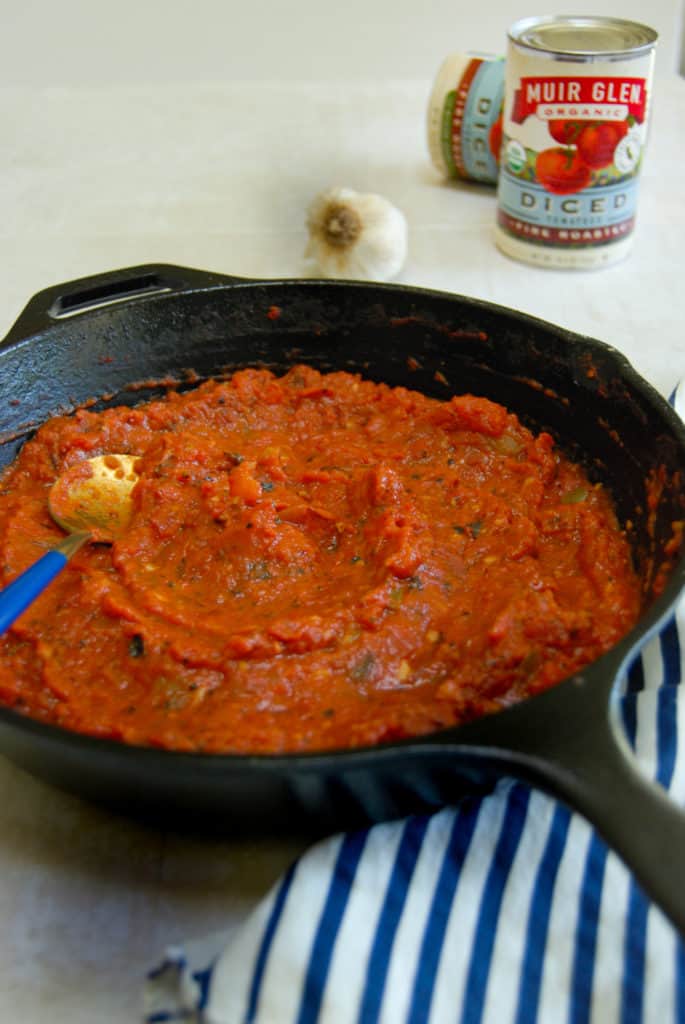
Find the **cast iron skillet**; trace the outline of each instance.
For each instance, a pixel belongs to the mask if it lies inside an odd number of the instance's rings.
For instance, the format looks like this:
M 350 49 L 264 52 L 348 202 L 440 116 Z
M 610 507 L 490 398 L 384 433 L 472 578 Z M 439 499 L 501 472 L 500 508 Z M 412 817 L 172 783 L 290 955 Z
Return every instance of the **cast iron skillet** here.
M 0 750 L 26 769 L 80 795 L 145 819 L 221 831 L 333 830 L 435 808 L 511 774 L 547 790 L 587 817 L 623 858 L 656 902 L 685 933 L 685 817 L 659 788 L 637 774 L 616 718 L 621 683 L 633 655 L 670 615 L 685 578 L 685 558 L 680 554 L 668 568 L 666 588 L 654 599 L 651 584 L 665 560 L 674 522 L 685 518 L 679 475 L 685 466 L 685 429 L 668 405 L 614 349 L 517 312 L 459 296 L 403 287 L 315 281 L 249 281 L 170 266 L 149 264 L 41 291 L 28 305 L 0 348 L 0 467 L 10 462 L 31 430 L 50 415 L 96 397 L 100 406 L 138 402 L 161 392 L 152 382 L 172 377 L 188 381 L 259 363 L 280 372 L 299 360 L 324 370 L 340 368 L 442 397 L 464 390 L 486 395 L 516 411 L 529 426 L 550 430 L 569 455 L 583 459 L 591 476 L 609 485 L 628 531 L 645 592 L 644 610 L 636 628 L 605 656 L 550 691 L 499 714 L 424 737 L 361 750 L 282 756 L 195 755 L 127 746 L 73 734 L 0 708 Z M 663 486 L 658 508 L 650 513 L 645 486 L 649 478 Z

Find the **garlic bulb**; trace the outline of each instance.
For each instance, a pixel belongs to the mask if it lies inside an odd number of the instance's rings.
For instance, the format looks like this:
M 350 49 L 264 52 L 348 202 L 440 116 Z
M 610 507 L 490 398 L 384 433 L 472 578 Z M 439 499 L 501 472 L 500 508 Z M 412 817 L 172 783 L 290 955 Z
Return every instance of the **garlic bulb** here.
M 388 281 L 400 272 L 407 255 L 407 223 L 403 213 L 382 196 L 374 194 L 360 194 L 347 188 L 334 188 L 316 196 L 308 211 L 307 222 L 309 241 L 305 255 L 315 262 L 320 272 L 327 278 Z

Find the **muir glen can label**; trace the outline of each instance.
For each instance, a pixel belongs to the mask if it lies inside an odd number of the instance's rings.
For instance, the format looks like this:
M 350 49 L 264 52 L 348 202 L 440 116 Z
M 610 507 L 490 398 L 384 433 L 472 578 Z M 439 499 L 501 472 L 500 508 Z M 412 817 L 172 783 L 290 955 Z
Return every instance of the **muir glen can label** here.
M 504 59 L 496 56 L 470 53 L 454 53 L 446 58 L 438 73 L 429 99 L 427 121 L 428 147 L 434 165 L 447 179 L 467 179 L 492 185 L 496 184 L 502 131 L 502 111 L 504 91 Z
M 531 18 L 515 24 L 509 33 L 495 236 L 498 247 L 509 256 L 535 265 L 562 268 L 591 268 L 605 266 L 623 258 L 630 250 L 636 214 L 638 178 L 644 152 L 656 32 L 648 27 L 612 18 L 548 18 Z

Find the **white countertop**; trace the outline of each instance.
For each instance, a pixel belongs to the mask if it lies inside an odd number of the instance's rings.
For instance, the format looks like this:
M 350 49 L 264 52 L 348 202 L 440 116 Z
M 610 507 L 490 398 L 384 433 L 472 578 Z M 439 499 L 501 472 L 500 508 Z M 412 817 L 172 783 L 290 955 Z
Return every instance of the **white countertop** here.
M 337 64 L 330 75 L 299 45 L 297 62 L 288 51 L 289 74 L 248 74 L 246 61 L 220 81 L 217 48 L 210 50 L 210 74 L 187 76 L 182 67 L 170 83 L 168 61 L 145 81 L 123 82 L 103 57 L 104 75 L 62 62 L 25 72 L 32 48 L 8 61 L 0 93 L 3 152 L 0 162 L 0 237 L 5 255 L 0 304 L 0 334 L 4 334 L 30 296 L 44 286 L 109 269 L 148 262 L 167 262 L 249 277 L 294 277 L 304 273 L 305 209 L 316 192 L 335 184 L 384 194 L 404 211 L 410 224 L 410 253 L 400 282 L 455 291 L 512 306 L 616 345 L 664 395 L 685 371 L 685 193 L 685 81 L 662 67 L 655 88 L 651 137 L 642 179 L 634 254 L 609 270 L 575 273 L 537 270 L 501 256 L 491 240 L 496 196 L 488 187 L 444 185 L 428 161 L 424 132 L 426 102 L 433 74 L 449 50 L 498 44 L 467 38 L 463 22 L 445 45 L 445 31 L 418 45 L 416 62 L 386 52 L 377 66 L 369 55 L 361 76 Z M 0 1021 L 61 1024 L 124 1023 L 138 1020 L 142 975 L 169 942 L 236 924 L 303 845 L 295 839 L 261 842 L 192 839 L 147 830 L 49 788 L 0 759 Z M 39 5 L 25 4 L 14 17 L 21 36 Z M 667 24 L 676 7 L 664 2 L 655 12 Z M 672 36 L 663 52 L 675 63 L 676 41 Z M 506 24 L 514 19 L 503 2 L 498 18 Z

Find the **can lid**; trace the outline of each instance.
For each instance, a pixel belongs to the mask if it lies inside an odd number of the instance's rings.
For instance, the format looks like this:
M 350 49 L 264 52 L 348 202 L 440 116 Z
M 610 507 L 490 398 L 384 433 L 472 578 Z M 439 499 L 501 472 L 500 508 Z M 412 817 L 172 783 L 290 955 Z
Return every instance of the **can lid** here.
M 568 17 L 560 16 L 546 16 L 522 19 L 514 24 L 509 31 L 509 38 L 519 46 L 559 58 L 586 60 L 601 59 L 608 60 L 640 55 L 649 52 L 654 46 L 658 37 L 656 30 L 638 23 L 613 17 L 587 16 Z

